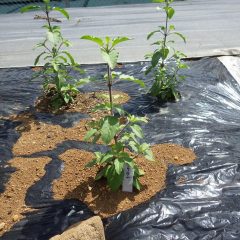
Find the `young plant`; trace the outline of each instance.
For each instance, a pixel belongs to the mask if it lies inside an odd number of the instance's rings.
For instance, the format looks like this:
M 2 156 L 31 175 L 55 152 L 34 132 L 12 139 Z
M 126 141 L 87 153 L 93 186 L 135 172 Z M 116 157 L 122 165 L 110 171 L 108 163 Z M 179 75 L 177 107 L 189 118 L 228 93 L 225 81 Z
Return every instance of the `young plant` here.
M 50 0 L 43 0 L 44 5 L 42 6 L 33 5 L 27 6 L 21 9 L 21 13 L 33 10 L 42 10 L 46 16 L 46 22 L 48 23 L 43 26 L 47 32 L 45 39 L 41 42 L 36 45 L 36 48 L 40 48 L 42 51 L 36 58 L 34 64 L 36 66 L 42 58 L 45 62 L 45 63 L 41 71 L 36 76 L 41 76 L 44 80 L 43 85 L 44 93 L 47 95 L 51 95 L 52 99 L 52 106 L 56 109 L 60 108 L 63 105 L 71 103 L 76 95 L 78 91 L 77 86 L 78 86 L 87 82 L 87 80 L 83 79 L 76 81 L 70 74 L 71 68 L 80 72 L 81 73 L 83 72 L 75 61 L 72 55 L 67 51 L 62 48 L 71 46 L 69 41 L 63 38 L 60 27 L 52 25 L 51 20 L 50 14 L 52 11 L 56 11 L 60 12 L 63 16 L 69 19 L 69 14 L 64 9 L 57 7 L 50 7 Z
M 151 58 L 151 66 L 146 70 L 146 74 L 153 71 L 154 77 L 154 82 L 152 86 L 149 91 L 151 95 L 156 97 L 164 101 L 173 100 L 177 100 L 181 97 L 179 92 L 177 91 L 177 87 L 180 82 L 186 78 L 178 72 L 180 71 L 178 70 L 187 68 L 187 65 L 181 59 L 187 56 L 181 52 L 176 50 L 169 45 L 174 44 L 172 36 L 176 36 L 180 38 L 186 43 L 185 37 L 180 33 L 175 31 L 175 26 L 168 22 L 173 18 L 175 11 L 171 5 L 174 0 L 154 0 L 153 2 L 163 3 L 165 5 L 161 9 L 165 15 L 165 21 L 164 25 L 160 25 L 158 29 L 148 34 L 147 39 L 149 39 L 156 34 L 160 34 L 160 38 L 152 44 L 157 46 L 157 49 L 151 54 L 146 57 Z
M 118 105 L 114 104 L 112 94 L 112 88 L 113 82 L 117 79 L 133 81 L 143 87 L 144 83 L 140 80 L 133 77 L 112 71 L 116 66 L 119 54 L 115 48 L 115 46 L 122 42 L 129 40 L 129 38 L 125 37 L 112 38 L 107 37 L 103 39 L 92 36 L 83 36 L 81 39 L 93 41 L 99 45 L 102 57 L 107 64 L 107 72 L 106 77 L 109 95 L 109 102 L 96 106 L 95 111 L 107 110 L 110 114 L 103 117 L 99 120 L 94 121 L 89 124 L 91 128 L 85 136 L 85 140 L 91 140 L 95 143 L 99 140 L 109 147 L 109 149 L 106 153 L 95 152 L 95 158 L 86 165 L 87 168 L 96 165 L 102 166 L 94 179 L 98 180 L 105 177 L 109 186 L 114 192 L 122 185 L 124 177 L 124 168 L 128 167 L 132 169 L 134 173 L 133 178 L 133 184 L 137 190 L 141 190 L 141 185 L 138 178 L 144 174 L 144 173 L 138 166 L 135 160 L 139 155 L 144 155 L 149 160 L 153 160 L 153 156 L 148 144 L 146 143 L 140 143 L 139 139 L 143 139 L 143 132 L 139 124 L 148 122 L 146 117 L 137 117 L 126 112 Z

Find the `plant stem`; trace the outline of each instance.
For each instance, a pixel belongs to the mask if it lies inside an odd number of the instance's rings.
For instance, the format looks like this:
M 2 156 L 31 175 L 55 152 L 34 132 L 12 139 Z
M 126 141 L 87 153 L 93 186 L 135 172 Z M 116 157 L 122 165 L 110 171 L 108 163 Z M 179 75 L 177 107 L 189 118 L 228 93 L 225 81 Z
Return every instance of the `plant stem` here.
M 45 8 L 46 10 L 45 11 L 46 15 L 49 28 L 49 29 L 52 33 L 52 27 L 50 21 L 49 13 L 48 6 L 49 5 L 45 4 Z
M 118 139 L 126 128 L 129 126 L 130 122 L 129 120 L 118 134 L 117 133 L 115 137 L 117 138 L 115 139 Z
M 166 42 L 168 34 L 168 13 L 169 12 L 165 11 L 166 15 L 165 25 L 164 36 L 164 40 L 162 49 L 165 50 L 166 46 Z M 162 68 L 165 66 L 164 61 L 166 59 L 162 58 L 161 67 Z M 166 6 L 168 9 L 169 5 L 168 2 L 166 2 Z
M 113 106 L 112 91 L 112 78 L 111 69 L 109 65 L 107 65 L 108 79 L 108 83 L 109 95 L 110 109 L 110 113 L 113 117 L 114 114 L 113 113 Z M 117 135 L 115 135 L 114 138 L 115 144 L 117 144 L 118 140 Z
M 113 117 L 113 107 L 112 92 L 112 80 L 111 69 L 109 65 L 107 65 L 108 77 L 108 85 L 109 93 L 110 109 L 111 109 L 110 112 Z

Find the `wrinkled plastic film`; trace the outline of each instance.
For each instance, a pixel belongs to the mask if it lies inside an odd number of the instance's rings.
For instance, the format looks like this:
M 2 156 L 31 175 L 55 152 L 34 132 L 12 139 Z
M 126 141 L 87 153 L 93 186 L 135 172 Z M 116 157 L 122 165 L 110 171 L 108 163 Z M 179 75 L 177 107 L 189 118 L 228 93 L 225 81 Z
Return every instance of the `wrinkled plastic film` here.
M 239 239 L 240 211 L 239 203 L 240 195 L 239 183 L 240 177 L 239 167 L 240 159 L 240 124 L 240 86 L 222 63 L 217 58 L 211 58 L 189 62 L 190 69 L 185 71 L 187 78 L 179 88 L 183 98 L 177 103 L 160 103 L 148 96 L 134 84 L 129 82 L 117 82 L 113 88 L 128 93 L 131 97 L 130 101 L 124 105 L 125 109 L 134 114 L 147 115 L 150 120 L 143 128 L 146 142 L 153 144 L 171 142 L 192 148 L 198 157 L 191 165 L 179 166 L 170 166 L 167 173 L 166 188 L 147 202 L 131 209 L 104 220 L 107 239 L 115 240 L 128 239 Z M 47 239 L 63 231 L 72 224 L 85 219 L 93 215 L 87 206 L 76 200 L 53 201 L 51 187 L 52 181 L 60 177 L 63 162 L 58 158 L 60 154 L 71 148 L 84 149 L 90 151 L 106 151 L 104 146 L 75 141 L 64 141 L 56 146 L 53 150 L 33 154 L 25 157 L 38 157 L 47 156 L 52 159 L 46 167 L 46 173 L 41 179 L 28 189 L 25 203 L 40 209 L 36 212 L 27 214 L 26 218 L 15 225 L 2 239 Z M 76 114 L 56 116 L 45 114 L 35 114 L 31 106 L 34 100 L 40 93 L 40 81 L 31 83 L 30 88 L 28 81 L 31 71 L 28 67 L 21 69 L 0 69 L 0 77 L 9 83 L 2 84 L 0 91 L 1 96 L 5 96 L 4 108 L 0 108 L 1 115 L 5 116 L 25 110 L 32 111 L 37 120 L 53 124 L 59 124 L 64 127 L 70 127 L 87 115 Z M 1 123 L 0 143 L 5 155 L 1 160 L 3 167 L 12 157 L 11 148 L 20 135 L 14 130 L 16 123 L 4 119 Z M 151 85 L 151 77 L 145 76 L 144 71 L 146 63 L 125 64 L 121 71 L 140 79 L 144 78 L 147 85 Z M 101 65 L 86 66 L 85 68 L 93 76 L 96 72 L 100 79 L 106 69 Z M 89 91 L 106 89 L 104 81 L 97 81 L 92 84 L 84 86 L 82 90 Z M 14 169 L 2 168 L 1 181 L 2 191 L 4 191 L 4 185 Z M 10 88 L 12 82 L 19 83 L 19 91 L 17 87 Z M 11 90 L 11 96 L 4 93 Z M 16 101 L 18 109 L 14 108 Z M 180 177 L 185 181 L 179 181 Z

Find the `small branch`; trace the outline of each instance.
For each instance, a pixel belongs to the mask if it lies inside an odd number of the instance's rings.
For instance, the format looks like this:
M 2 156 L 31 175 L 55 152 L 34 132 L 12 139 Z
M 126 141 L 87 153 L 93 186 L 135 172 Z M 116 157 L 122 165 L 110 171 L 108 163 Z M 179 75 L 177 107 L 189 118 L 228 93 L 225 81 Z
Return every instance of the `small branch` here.
M 38 15 L 36 15 L 35 14 L 34 19 L 38 19 L 47 20 L 47 17 L 42 16 Z M 51 18 L 50 16 L 49 21 L 52 22 L 57 22 L 61 23 L 62 21 L 55 18 Z
M 140 154 L 139 152 L 137 155 L 133 156 L 133 160 L 137 158 Z
M 113 117 L 113 107 L 112 92 L 112 80 L 111 69 L 109 65 L 107 65 L 108 77 L 108 84 L 109 94 L 110 108 L 111 108 L 110 112 Z
M 57 51 L 58 53 L 63 44 L 63 42 L 61 42 L 61 43 L 57 49 Z
M 127 128 L 130 123 L 130 121 L 128 121 L 121 131 L 117 134 L 115 135 L 116 139 L 118 139 L 126 128 Z
M 50 54 L 51 52 L 51 50 L 45 45 L 47 44 L 42 45 L 49 51 Z
M 52 27 L 50 21 L 49 12 L 48 8 L 48 4 L 45 4 L 45 8 L 46 18 L 49 28 L 49 29 L 52 33 Z
M 164 34 L 164 41 L 162 49 L 165 49 L 166 47 L 166 42 L 168 34 L 168 13 L 166 12 L 165 11 L 166 15 L 165 27 Z M 163 68 L 165 66 L 163 57 L 162 59 L 161 66 Z M 167 8 L 169 5 L 167 2 L 166 4 Z

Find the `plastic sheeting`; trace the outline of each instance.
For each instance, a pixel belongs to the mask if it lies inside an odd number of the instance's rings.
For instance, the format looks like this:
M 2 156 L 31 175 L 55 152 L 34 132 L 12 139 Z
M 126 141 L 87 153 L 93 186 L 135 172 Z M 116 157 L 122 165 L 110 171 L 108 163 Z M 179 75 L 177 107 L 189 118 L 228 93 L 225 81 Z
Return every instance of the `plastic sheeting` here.
M 240 239 L 240 204 L 240 140 L 240 85 L 232 76 L 221 62 L 215 58 L 207 58 L 201 60 L 189 62 L 190 70 L 186 71 L 187 79 L 180 87 L 182 98 L 178 103 L 160 103 L 148 96 L 135 85 L 127 82 L 117 82 L 114 89 L 122 90 L 130 94 L 131 100 L 124 106 L 127 110 L 135 114 L 147 114 L 151 122 L 143 126 L 147 142 L 152 144 L 170 142 L 193 148 L 198 158 L 192 165 L 178 166 L 170 166 L 167 175 L 166 189 L 158 193 L 147 202 L 131 209 L 104 220 L 107 240 L 135 239 L 161 239 L 167 240 L 224 239 L 228 240 Z M 52 160 L 46 167 L 46 174 L 42 179 L 29 188 L 25 199 L 26 203 L 40 209 L 34 213 L 28 213 L 25 219 L 16 224 L 2 239 L 47 239 L 52 236 L 63 231 L 72 224 L 94 215 L 85 205 L 76 200 L 55 201 L 52 199 L 51 186 L 52 181 L 60 176 L 63 162 L 57 156 L 69 148 L 86 149 L 90 151 L 98 150 L 105 151 L 104 147 L 76 141 L 64 141 L 51 151 L 36 153 L 26 157 L 49 156 Z M 11 94 L 3 95 L 4 108 L 1 108 L 1 114 L 16 113 L 27 108 L 39 93 L 39 82 L 28 84 L 26 78 L 30 77 L 32 71 L 28 68 L 22 69 L 0 69 L 0 79 L 7 79 L 8 84 L 3 84 L 0 90 L 0 96 L 8 90 L 10 85 L 14 83 Z M 14 129 L 15 125 L 9 120 L 1 121 L 0 144 L 4 151 L 3 158 L 1 153 L 1 164 L 5 165 L 11 157 L 11 147 L 19 136 Z M 54 116 L 38 115 L 34 116 L 39 120 L 51 122 L 55 124 L 61 123 L 65 127 L 70 127 L 79 119 L 86 116 L 79 114 L 69 118 L 64 115 L 57 120 Z M 143 71 L 146 63 L 125 64 L 121 70 L 140 78 L 145 78 Z M 1 173 L 2 192 L 9 176 L 14 169 L 2 168 Z M 86 66 L 86 68 L 92 75 L 96 71 L 99 76 L 105 72 L 102 65 Z M 104 89 L 104 83 L 101 81 L 84 87 L 85 91 Z M 145 79 L 147 84 L 150 84 L 150 79 Z M 13 107 L 17 101 L 17 110 Z

